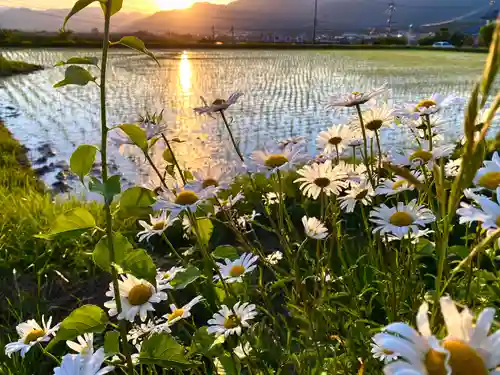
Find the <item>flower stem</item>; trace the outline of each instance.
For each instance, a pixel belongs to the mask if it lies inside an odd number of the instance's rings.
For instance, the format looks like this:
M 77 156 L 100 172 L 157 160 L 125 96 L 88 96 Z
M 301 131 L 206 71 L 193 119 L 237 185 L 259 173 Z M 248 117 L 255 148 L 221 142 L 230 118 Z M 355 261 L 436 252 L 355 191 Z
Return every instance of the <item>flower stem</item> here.
M 371 185 L 375 190 L 375 186 L 372 174 L 369 163 L 368 162 L 368 146 L 366 133 L 360 105 L 358 104 L 356 107 L 361 127 L 363 139 L 363 146 L 364 156 L 363 160 L 364 160 L 367 171 Z
M 432 130 L 430 118 L 430 115 L 426 114 L 424 116 L 427 127 L 429 147 L 429 151 L 433 151 Z
M 110 36 L 110 27 L 112 3 L 113 0 L 108 0 L 105 9 L 105 16 L 104 33 L 102 55 L 102 65 L 100 79 L 100 98 L 101 120 L 101 156 L 102 168 L 101 172 L 102 182 L 105 186 L 108 180 L 107 159 L 107 138 L 108 132 L 106 106 L 106 77 Z M 112 265 L 115 261 L 115 256 L 113 238 L 113 226 L 111 210 L 111 200 L 106 198 L 104 206 L 106 221 L 106 230 L 108 243 L 109 259 Z M 133 375 L 133 365 L 128 347 L 127 339 L 126 324 L 126 320 L 120 320 L 120 333 L 122 341 L 123 352 L 127 361 L 128 374 Z M 122 312 L 121 300 L 119 292 L 118 275 L 115 267 L 111 267 L 112 281 L 115 301 L 118 314 Z
M 380 175 L 382 159 L 381 145 L 380 138 L 378 130 L 375 130 L 376 141 L 378 150 L 378 167 L 377 176 L 379 180 Z M 379 181 L 380 180 L 376 181 L 379 182 Z
M 163 133 L 161 133 L 161 135 L 167 146 L 174 162 L 174 163 L 178 170 L 181 178 L 184 185 L 186 185 L 186 181 L 182 170 L 174 153 L 169 141 Z
M 225 125 L 228 132 L 230 136 L 233 146 L 241 161 L 244 162 L 244 158 L 235 140 L 233 135 L 229 124 L 223 110 L 221 110 L 220 113 Z

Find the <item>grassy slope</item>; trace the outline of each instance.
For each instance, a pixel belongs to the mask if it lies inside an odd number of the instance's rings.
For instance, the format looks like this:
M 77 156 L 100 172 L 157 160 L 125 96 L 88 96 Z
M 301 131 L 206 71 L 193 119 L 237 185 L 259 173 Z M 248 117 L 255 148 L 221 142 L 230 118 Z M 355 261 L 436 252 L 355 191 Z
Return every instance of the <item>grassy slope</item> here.
M 19 61 L 10 61 L 0 55 L 0 77 L 5 76 L 9 76 L 17 74 L 24 74 L 43 69 L 41 66 L 33 64 L 23 62 Z

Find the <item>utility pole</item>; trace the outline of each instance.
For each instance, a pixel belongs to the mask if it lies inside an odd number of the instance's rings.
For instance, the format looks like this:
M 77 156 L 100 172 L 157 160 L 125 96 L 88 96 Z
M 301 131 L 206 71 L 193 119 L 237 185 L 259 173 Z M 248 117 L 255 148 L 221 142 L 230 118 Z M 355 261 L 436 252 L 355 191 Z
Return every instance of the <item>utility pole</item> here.
M 388 5 L 387 14 L 388 14 L 387 25 L 387 36 L 391 36 L 390 35 L 392 31 L 392 23 L 393 15 L 396 9 L 394 0 L 391 0 Z
M 215 41 L 215 35 L 216 37 L 215 30 L 215 25 L 212 25 L 212 41 L 216 42 Z
M 318 0 L 313 0 L 315 1 L 314 8 L 314 13 L 313 30 L 313 44 L 316 43 L 317 22 L 317 16 L 318 4 Z
M 235 34 L 234 25 L 232 25 L 230 30 L 232 37 L 232 43 L 235 44 Z

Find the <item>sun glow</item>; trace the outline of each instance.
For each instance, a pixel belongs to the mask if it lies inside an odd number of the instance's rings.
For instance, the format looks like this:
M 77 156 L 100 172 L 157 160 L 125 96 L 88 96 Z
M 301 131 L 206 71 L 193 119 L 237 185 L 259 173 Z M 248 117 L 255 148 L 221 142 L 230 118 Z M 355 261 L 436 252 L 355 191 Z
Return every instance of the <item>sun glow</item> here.
M 156 0 L 158 4 L 158 7 L 162 10 L 184 9 L 189 7 L 193 5 L 196 1 L 197 0 Z

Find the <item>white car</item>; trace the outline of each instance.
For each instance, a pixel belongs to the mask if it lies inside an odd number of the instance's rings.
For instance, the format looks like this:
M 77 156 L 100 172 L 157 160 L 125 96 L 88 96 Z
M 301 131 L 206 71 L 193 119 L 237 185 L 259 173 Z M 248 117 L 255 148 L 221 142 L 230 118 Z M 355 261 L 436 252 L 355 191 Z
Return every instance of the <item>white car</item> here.
M 438 48 L 455 48 L 455 46 L 450 43 L 446 41 L 440 41 L 442 42 L 437 42 L 432 45 L 433 47 Z

